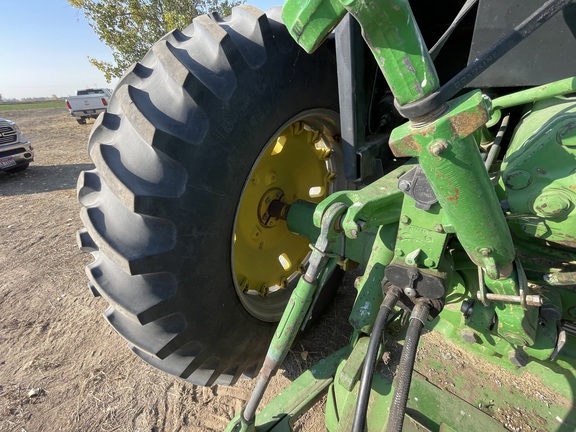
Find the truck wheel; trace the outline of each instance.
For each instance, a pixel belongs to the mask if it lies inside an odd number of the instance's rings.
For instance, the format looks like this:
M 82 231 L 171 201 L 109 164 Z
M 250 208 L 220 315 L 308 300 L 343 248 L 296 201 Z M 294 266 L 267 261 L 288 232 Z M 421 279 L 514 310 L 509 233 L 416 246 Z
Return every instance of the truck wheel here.
M 86 118 L 82 117 L 83 118 L 77 118 L 77 122 L 82 125 L 86 124 Z
M 334 190 L 346 187 L 338 138 L 338 102 L 334 45 L 329 40 L 313 55 L 307 55 L 292 41 L 278 15 L 279 10 L 272 10 L 268 16 L 252 6 L 234 7 L 231 17 L 200 16 L 184 31 L 174 30 L 153 46 L 141 63 L 135 64 L 119 82 L 106 112 L 96 120 L 89 142 L 89 152 L 97 168 L 81 173 L 77 189 L 85 228 L 79 232 L 80 247 L 94 255 L 95 261 L 86 268 L 92 291 L 103 296 L 110 304 L 104 315 L 117 332 L 127 339 L 133 351 L 153 366 L 199 385 L 232 384 L 242 375 L 253 376 L 258 372 L 274 330 L 309 252 L 309 241 L 289 232 L 284 221 L 268 217 L 267 210 L 270 200 L 281 199 L 290 204 L 299 199 L 318 202 Z

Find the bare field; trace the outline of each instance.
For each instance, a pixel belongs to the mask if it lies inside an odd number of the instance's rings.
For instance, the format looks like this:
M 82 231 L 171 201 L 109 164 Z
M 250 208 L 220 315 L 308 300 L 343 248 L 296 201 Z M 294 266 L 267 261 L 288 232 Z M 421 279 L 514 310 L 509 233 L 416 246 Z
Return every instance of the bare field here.
M 248 400 L 254 381 L 242 381 L 234 387 L 214 386 L 210 388 L 198 387 L 155 370 L 133 355 L 124 342 L 101 317 L 107 302 L 90 295 L 83 268 L 92 259 L 77 249 L 75 234 L 81 226 L 75 188 L 78 173 L 93 167 L 87 153 L 87 140 L 92 125 L 78 125 L 63 107 L 5 112 L 1 116 L 16 121 L 35 146 L 36 159 L 29 169 L 19 174 L 0 174 L 0 388 L 0 431 L 221 431 Z M 336 303 L 318 327 L 296 345 L 264 396 L 267 402 L 300 373 L 322 357 L 343 345 L 350 331 L 345 307 L 353 301 L 353 274 L 345 279 Z M 515 385 L 519 378 L 465 356 L 459 348 L 445 344 L 436 336 L 432 343 L 435 350 L 419 349 L 419 358 L 431 358 L 437 363 L 458 361 L 459 369 L 468 381 L 489 388 L 495 381 Z M 526 413 L 518 412 L 494 399 L 491 403 L 493 415 L 508 425 L 509 430 L 544 430 L 540 424 L 528 420 Z M 296 431 L 324 431 L 322 400 L 296 424 Z M 437 385 L 453 392 L 454 377 L 444 368 L 423 368 L 419 371 Z M 529 376 L 523 378 L 522 390 L 525 395 L 543 398 L 547 404 L 558 400 L 555 395 L 542 389 Z M 486 383 L 471 377 L 474 367 L 484 372 Z

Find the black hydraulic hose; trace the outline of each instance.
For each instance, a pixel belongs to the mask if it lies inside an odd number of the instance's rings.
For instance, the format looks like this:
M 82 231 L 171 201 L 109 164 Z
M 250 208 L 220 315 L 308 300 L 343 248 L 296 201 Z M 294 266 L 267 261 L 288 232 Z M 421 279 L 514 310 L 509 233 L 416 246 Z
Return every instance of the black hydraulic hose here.
M 404 345 L 396 377 L 395 390 L 389 414 L 386 432 L 401 432 L 402 430 L 408 397 L 417 349 L 422 329 L 427 318 L 430 307 L 428 303 L 422 302 L 416 304 L 411 314 Z
M 381 339 L 381 335 L 384 330 L 389 315 L 398 300 L 400 293 L 400 289 L 396 287 L 390 287 L 382 303 L 374 324 L 367 351 L 364 362 L 354 416 L 352 428 L 352 432 L 364 432 L 367 408 L 370 394 L 372 378 Z
M 477 0 L 468 0 L 462 7 L 455 18 L 450 26 L 436 43 L 429 51 L 431 57 L 434 61 L 440 51 L 450 36 L 456 28 L 463 20 L 468 13 L 477 2 Z

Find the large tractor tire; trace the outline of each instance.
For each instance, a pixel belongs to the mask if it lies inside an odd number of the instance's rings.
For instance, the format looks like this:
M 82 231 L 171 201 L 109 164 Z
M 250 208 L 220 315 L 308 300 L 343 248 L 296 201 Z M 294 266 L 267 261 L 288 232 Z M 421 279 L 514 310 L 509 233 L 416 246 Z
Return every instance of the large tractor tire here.
M 80 174 L 78 192 L 84 229 L 79 232 L 80 247 L 94 255 L 94 261 L 86 268 L 93 294 L 102 296 L 111 304 L 103 315 L 137 355 L 155 367 L 200 385 L 233 384 L 241 375 L 254 376 L 259 369 L 274 330 L 309 252 L 309 240 L 289 232 L 284 221 L 268 216 L 268 203 L 277 199 L 291 205 L 297 199 L 318 202 L 333 191 L 345 186 L 338 140 L 338 102 L 334 45 L 329 40 L 313 55 L 307 55 L 292 40 L 279 18 L 279 10 L 271 10 L 269 16 L 250 6 L 235 7 L 230 18 L 202 15 L 183 31 L 174 30 L 153 46 L 142 62 L 135 64 L 119 82 L 106 112 L 97 119 L 89 140 L 89 152 L 96 169 Z

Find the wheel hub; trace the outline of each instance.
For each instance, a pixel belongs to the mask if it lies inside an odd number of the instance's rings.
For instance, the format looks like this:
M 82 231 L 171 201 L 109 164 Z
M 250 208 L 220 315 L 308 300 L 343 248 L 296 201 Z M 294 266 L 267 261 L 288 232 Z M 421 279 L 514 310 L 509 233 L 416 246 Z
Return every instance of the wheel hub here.
M 255 163 L 245 185 L 238 208 L 234 232 L 233 249 L 233 268 L 238 294 L 245 307 L 254 315 L 263 320 L 272 321 L 277 319 L 287 298 L 276 301 L 271 297 L 286 297 L 281 292 L 302 272 L 309 253 L 309 240 L 289 231 L 285 222 L 277 216 L 298 199 L 319 202 L 330 193 L 332 183 L 336 178 L 331 161 L 333 141 L 318 128 L 309 126 L 305 121 L 296 121 L 287 126 L 269 142 Z
M 276 226 L 277 218 L 272 215 L 270 209 L 271 204 L 276 201 L 279 201 L 286 204 L 286 199 L 282 190 L 278 188 L 272 188 L 265 192 L 260 201 L 258 208 L 258 219 L 262 227 L 266 228 L 270 228 Z

